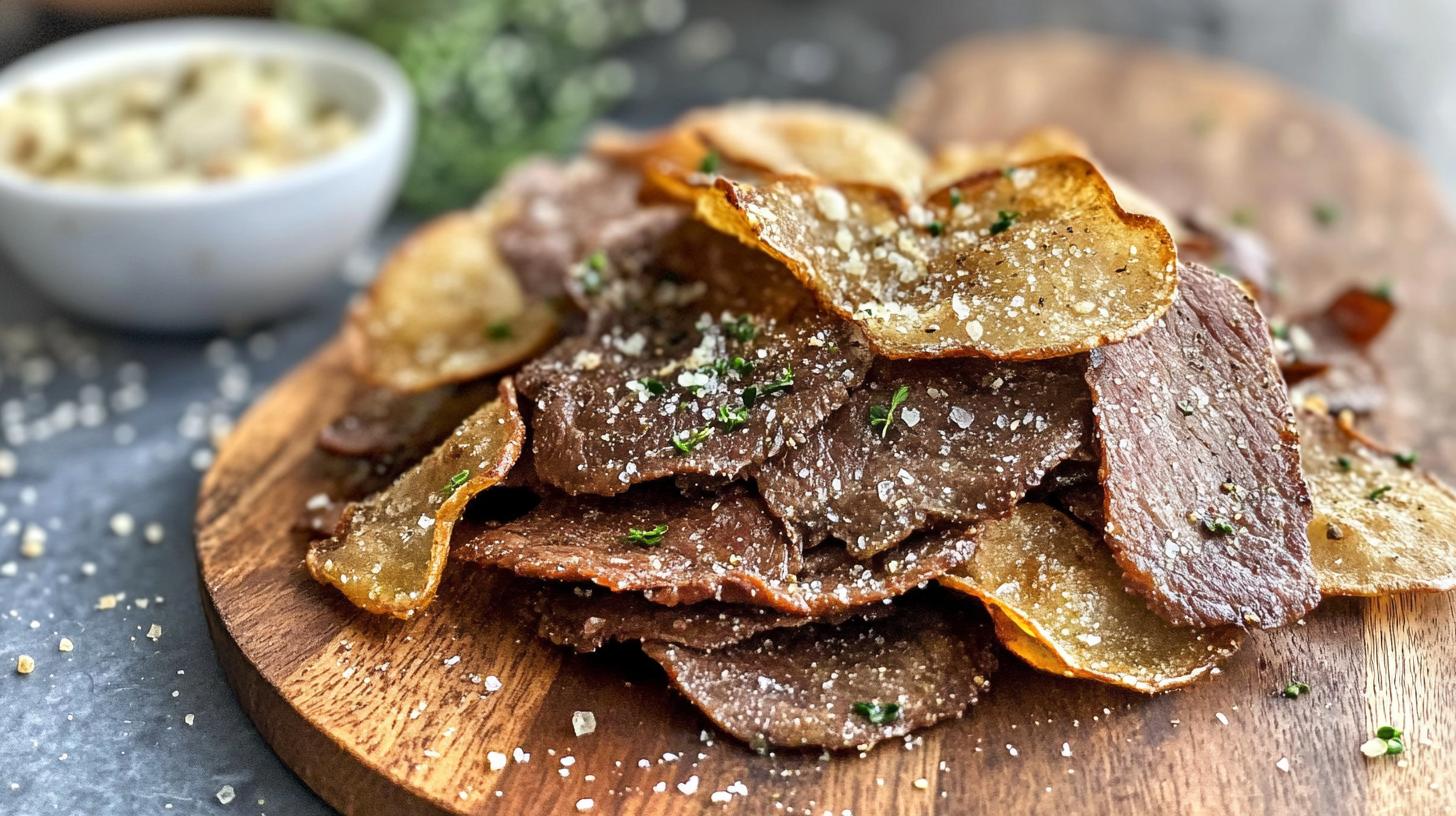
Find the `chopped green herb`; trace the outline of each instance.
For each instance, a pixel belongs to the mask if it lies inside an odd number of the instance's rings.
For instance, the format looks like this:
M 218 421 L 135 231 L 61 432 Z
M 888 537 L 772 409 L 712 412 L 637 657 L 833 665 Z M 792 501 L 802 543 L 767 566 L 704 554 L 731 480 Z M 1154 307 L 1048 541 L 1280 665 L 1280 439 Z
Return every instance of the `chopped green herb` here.
M 949 192 L 949 203 L 952 208 L 957 207 L 963 202 L 963 198 L 962 194 L 958 188 L 951 188 Z
M 753 372 L 755 365 L 753 362 L 741 357 L 734 357 L 728 365 L 740 378 L 746 378 Z
M 749 315 L 740 315 L 736 320 L 724 322 L 723 327 L 728 335 L 742 342 L 746 342 L 752 339 L 756 333 L 756 329 Z
M 706 373 L 710 372 L 720 378 L 725 375 L 729 367 L 729 360 L 722 358 L 718 358 L 711 363 L 700 368 L 698 371 Z
M 1348 457 L 1343 455 L 1336 458 L 1336 464 L 1343 472 L 1349 472 L 1352 470 L 1353 466 L 1352 460 Z
M 1202 521 L 1204 527 L 1209 533 L 1220 535 L 1228 535 L 1235 534 L 1237 530 L 1231 521 L 1223 517 L 1205 516 Z
M 892 723 L 899 719 L 902 707 L 896 703 L 889 703 L 885 704 L 866 702 L 855 702 L 853 706 L 853 710 L 874 725 L 884 725 Z
M 1410 468 L 1414 466 L 1418 459 L 1418 454 L 1414 451 L 1408 451 L 1406 452 L 1399 452 L 1394 455 L 1395 460 L 1399 466 L 1406 468 Z
M 689 454 L 712 434 L 712 429 L 709 425 L 694 430 L 682 432 L 672 437 L 672 444 L 682 456 Z
M 1195 408 L 1191 403 L 1185 402 L 1178 402 L 1177 407 L 1184 416 L 1191 416 L 1195 412 Z
M 1294 699 L 1306 694 L 1310 693 L 1310 688 L 1307 684 L 1297 681 L 1291 681 L 1281 692 L 1283 697 Z
M 1289 329 L 1287 325 L 1281 321 L 1269 323 L 1270 334 L 1277 339 L 1285 340 L 1289 340 Z
M 1004 210 L 999 210 L 996 221 L 989 227 L 989 234 L 994 236 L 1003 233 L 1009 229 L 1020 215 L 1019 212 Z
M 449 496 L 469 481 L 471 474 L 471 470 L 462 470 L 452 476 L 447 484 L 439 492 L 445 496 Z
M 1006 166 L 1001 169 L 1001 175 L 1005 178 L 1012 178 L 1016 169 L 1014 166 Z
M 586 267 L 580 276 L 583 288 L 589 294 L 595 294 L 601 290 L 603 283 L 602 274 L 607 266 L 607 258 L 603 251 L 597 250 L 588 257 Z
M 904 403 L 908 397 L 909 391 L 908 386 L 902 385 L 895 392 L 888 407 L 877 405 L 871 406 L 869 410 L 869 425 L 873 428 L 879 428 L 882 440 L 886 437 L 889 429 L 894 419 L 894 413 L 898 407 Z
M 596 250 L 588 257 L 588 267 L 594 271 L 601 272 L 605 270 L 607 263 L 607 258 L 604 251 L 600 250 Z
M 721 156 L 716 150 L 710 149 L 700 162 L 699 169 L 700 172 L 707 175 L 717 175 L 721 162 Z
M 660 545 L 664 536 L 670 528 L 665 524 L 660 524 L 649 530 L 629 529 L 629 534 L 620 540 L 625 543 L 646 547 L 654 547 Z
M 794 373 L 791 366 L 786 366 L 783 370 L 778 379 L 766 384 L 761 387 L 759 392 L 761 396 L 766 396 L 776 392 L 786 390 L 790 388 L 794 385 Z
M 487 329 L 487 335 L 490 340 L 504 340 L 513 337 L 513 330 L 509 322 L 505 320 L 499 320 L 490 324 Z
M 931 236 L 940 236 L 944 230 L 944 226 L 942 222 L 936 220 L 928 223 L 926 227 Z
M 1388 493 L 1392 491 L 1393 487 L 1389 485 L 1384 485 L 1370 492 L 1367 497 L 1371 501 L 1378 501 L 1385 497 Z
M 748 386 L 741 393 L 742 402 L 744 407 L 750 409 L 756 404 L 759 396 L 759 389 L 755 386 Z
M 1379 283 L 1371 289 L 1371 293 L 1376 297 L 1388 302 L 1393 301 L 1393 283 L 1387 280 Z
M 654 397 L 661 396 L 666 393 L 667 387 L 664 383 L 656 379 L 650 378 L 643 378 L 638 381 L 646 391 Z
M 730 433 L 747 422 L 749 408 L 735 408 L 725 405 L 718 407 L 717 417 L 725 433 Z
M 1339 211 L 1335 204 L 1326 201 L 1316 203 L 1311 210 L 1311 214 L 1317 224 L 1323 227 L 1328 227 L 1334 224 L 1339 218 Z
M 1404 752 L 1403 740 L 1396 738 L 1386 740 L 1387 744 L 1386 755 L 1398 755 Z
M 1230 222 L 1235 226 L 1247 228 L 1253 225 L 1254 221 L 1254 215 L 1252 209 L 1248 207 L 1240 207 L 1232 212 L 1230 216 Z
M 1399 739 L 1403 737 L 1403 730 L 1392 726 L 1380 726 L 1376 732 L 1376 736 L 1382 739 L 1388 740 L 1395 739 Z

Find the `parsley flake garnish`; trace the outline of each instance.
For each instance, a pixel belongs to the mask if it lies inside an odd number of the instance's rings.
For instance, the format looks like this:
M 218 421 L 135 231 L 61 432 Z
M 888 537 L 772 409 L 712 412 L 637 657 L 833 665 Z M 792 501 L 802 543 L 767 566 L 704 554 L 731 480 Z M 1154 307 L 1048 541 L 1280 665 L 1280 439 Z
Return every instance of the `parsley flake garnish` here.
M 1226 518 L 1213 516 L 1205 516 L 1202 520 L 1203 527 L 1210 533 L 1218 535 L 1231 535 L 1236 533 L 1236 528 L 1232 522 Z
M 791 388 L 794 384 L 794 373 L 791 366 L 786 366 L 781 373 L 778 379 L 763 385 L 759 390 L 760 396 L 767 396 L 771 394 Z
M 650 378 L 643 378 L 638 381 L 642 386 L 644 390 L 654 397 L 661 396 L 666 393 L 667 387 L 664 383 L 656 379 Z
M 1191 416 L 1195 412 L 1195 408 L 1191 403 L 1185 402 L 1178 402 L 1177 407 L 1184 416 Z
M 1348 457 L 1343 455 L 1336 458 L 1336 465 L 1344 472 L 1349 472 L 1352 470 L 1353 466 L 1352 460 Z
M 944 232 L 944 226 L 942 222 L 936 220 L 930 222 L 925 226 L 930 235 L 938 237 Z
M 716 150 L 710 149 L 702 159 L 699 165 L 699 171 L 706 175 L 717 175 L 721 162 L 721 156 Z
M 899 719 L 902 707 L 897 703 L 889 703 L 885 704 L 866 702 L 855 702 L 853 706 L 853 710 L 874 725 L 884 725 L 892 723 Z
M 1316 203 L 1311 210 L 1311 214 L 1316 223 L 1322 227 L 1328 227 L 1333 225 L 1339 218 L 1339 211 L 1336 205 L 1330 202 L 1326 201 Z
M 1388 485 L 1384 485 L 1370 492 L 1367 497 L 1371 501 L 1378 502 L 1393 490 L 1393 486 Z
M 447 484 L 439 491 L 441 495 L 449 496 L 469 481 L 471 474 L 471 470 L 462 470 L 452 476 Z
M 888 408 L 882 405 L 871 406 L 869 410 L 869 425 L 880 430 L 881 439 L 886 438 L 889 429 L 894 419 L 894 412 L 907 400 L 909 393 L 909 386 L 902 385 L 896 391 L 892 397 Z
M 487 337 L 492 340 L 501 340 L 510 339 L 513 335 L 513 330 L 509 322 L 505 320 L 499 320 L 490 324 L 487 328 Z
M 1414 451 L 1408 451 L 1406 452 L 1399 452 L 1394 455 L 1395 460 L 1399 466 L 1406 468 L 1410 468 L 1414 466 L 1418 459 L 1418 454 Z
M 759 390 L 757 386 L 749 386 L 742 391 L 741 395 L 743 406 L 749 409 L 753 408 L 757 401 L 759 394 Z
M 1393 301 L 1393 284 L 1389 281 L 1382 281 L 1371 289 L 1371 294 L 1380 299 L 1388 302 Z
M 725 433 L 730 433 L 747 422 L 749 408 L 735 408 L 725 405 L 718 407 L 717 418 Z
M 704 427 L 683 432 L 673 436 L 671 440 L 674 447 L 683 455 L 689 454 L 712 434 L 712 429 L 709 425 Z
M 997 216 L 997 220 L 989 227 L 989 234 L 993 236 L 1000 234 L 1008 230 L 1012 226 L 1016 219 L 1020 217 L 1020 213 L 1015 211 L 999 210 Z
M 958 188 L 952 188 L 949 192 L 949 203 L 952 208 L 959 206 L 963 202 L 963 198 L 962 194 Z
M 741 342 L 747 342 L 755 336 L 757 331 L 749 315 L 740 315 L 736 320 L 724 322 L 723 327 L 727 334 Z
M 741 357 L 734 357 L 728 365 L 740 378 L 745 378 L 753 372 L 755 365 L 753 362 Z
M 597 250 L 588 257 L 586 266 L 581 275 L 581 282 L 584 289 L 588 294 L 596 294 L 601 290 L 603 283 L 602 273 L 606 270 L 607 258 L 603 251 Z
M 1282 696 L 1292 699 L 1295 699 L 1302 695 L 1310 694 L 1310 687 L 1305 683 L 1298 681 L 1291 681 L 1281 692 Z
M 665 524 L 660 524 L 649 530 L 629 529 L 629 534 L 620 540 L 624 543 L 633 544 L 644 547 L 654 547 L 660 545 L 664 536 L 670 528 Z

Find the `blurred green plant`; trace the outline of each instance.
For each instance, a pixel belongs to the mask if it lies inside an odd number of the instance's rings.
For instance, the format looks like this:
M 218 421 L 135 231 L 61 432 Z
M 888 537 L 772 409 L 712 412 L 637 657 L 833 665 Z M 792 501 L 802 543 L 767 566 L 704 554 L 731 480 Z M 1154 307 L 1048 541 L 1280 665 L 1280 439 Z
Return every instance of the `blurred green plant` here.
M 512 164 L 533 152 L 559 152 L 572 147 L 588 123 L 631 91 L 633 78 L 629 65 L 604 55 L 610 48 L 647 30 L 655 0 L 278 0 L 278 16 L 291 22 L 339 30 L 373 42 L 396 58 L 414 86 L 420 107 L 418 144 L 401 199 L 408 208 L 431 212 L 471 203 Z

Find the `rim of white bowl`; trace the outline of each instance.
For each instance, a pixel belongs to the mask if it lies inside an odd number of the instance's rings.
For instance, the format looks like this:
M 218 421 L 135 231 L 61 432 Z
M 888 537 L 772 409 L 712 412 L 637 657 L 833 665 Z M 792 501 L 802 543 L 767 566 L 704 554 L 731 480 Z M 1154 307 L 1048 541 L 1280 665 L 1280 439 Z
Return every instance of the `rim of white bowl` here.
M 391 58 L 372 44 L 339 33 L 268 20 L 215 17 L 193 17 L 116 25 L 62 40 L 26 55 L 0 70 L 0 107 L 22 90 L 37 86 L 65 87 L 104 76 L 108 69 L 146 66 L 185 60 L 199 54 L 220 53 L 291 58 L 310 65 L 326 65 L 348 71 L 372 84 L 380 101 L 362 124 L 361 134 L 335 150 L 265 176 L 214 182 L 179 188 L 58 183 L 26 174 L 0 160 L 0 189 L 57 203 L 120 208 L 191 206 L 234 201 L 262 194 L 305 187 L 369 157 L 403 128 L 407 141 L 413 137 L 414 99 L 409 82 Z

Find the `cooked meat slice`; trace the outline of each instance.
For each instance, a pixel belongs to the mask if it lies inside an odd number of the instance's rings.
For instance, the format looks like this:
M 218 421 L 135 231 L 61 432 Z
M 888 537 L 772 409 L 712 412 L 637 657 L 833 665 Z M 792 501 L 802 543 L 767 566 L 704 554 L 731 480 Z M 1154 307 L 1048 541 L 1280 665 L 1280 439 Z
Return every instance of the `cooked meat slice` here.
M 808 546 L 830 535 L 848 542 L 850 551 L 863 558 L 893 546 L 916 530 L 936 522 L 964 524 L 983 518 L 1004 516 L 1044 474 L 1080 446 L 1092 422 L 1090 397 L 1083 377 L 1084 359 L 1080 357 L 1024 363 L 969 359 L 881 362 L 851 398 L 807 441 L 766 462 L 755 475 L 769 508 Z
M 1320 601 L 1304 530 L 1312 517 L 1307 489 L 1299 469 L 1299 447 L 1293 412 L 1274 358 L 1267 327 L 1256 305 L 1233 282 L 1192 264 L 1181 268 L 1181 296 L 1157 327 L 1129 341 L 1093 351 L 1087 375 L 1097 407 L 1107 517 L 1106 536 L 1131 588 L 1146 597 L 1153 609 L 1173 624 L 1205 627 L 1232 624 L 1273 627 L 1293 622 Z
M 610 641 L 640 640 L 673 643 L 696 649 L 715 649 L 745 640 L 762 632 L 817 623 L 836 625 L 852 617 L 882 617 L 893 610 L 890 606 L 878 604 L 826 617 L 789 614 L 762 607 L 707 601 L 690 605 L 669 607 L 654 603 L 635 593 L 611 592 L 596 588 L 551 583 L 542 587 L 536 601 L 539 618 L 538 633 L 556 644 L 569 646 L 580 652 L 590 652 Z
M 739 485 L 716 496 L 684 497 L 667 483 L 641 486 L 616 499 L 549 495 L 523 517 L 500 525 L 486 525 L 457 537 L 453 555 L 487 566 L 502 568 L 526 577 L 567 582 L 592 582 L 616 591 L 642 591 L 658 604 L 675 605 L 712 599 L 768 605 L 765 594 L 770 586 L 780 587 L 801 565 L 799 548 L 783 535 L 758 498 Z
M 861 381 L 871 359 L 856 328 L 846 322 L 818 314 L 790 322 L 680 311 L 616 314 L 606 328 L 567 341 L 525 368 L 518 379 L 523 393 L 534 401 L 533 442 L 536 471 L 543 480 L 573 494 L 614 495 L 634 484 L 680 474 L 696 474 L 728 480 L 779 451 L 789 438 L 804 438 L 848 398 L 850 389 Z
M 321 431 L 318 440 L 319 448 L 338 455 L 412 464 L 429 452 L 475 410 L 494 398 L 498 387 L 496 379 L 483 379 L 460 384 L 441 386 L 417 393 L 404 393 L 385 388 L 367 388 L 358 392 L 343 415 Z
M 834 541 L 802 554 L 759 500 L 740 484 L 716 495 L 681 496 L 668 482 L 639 486 L 616 498 L 551 494 L 523 516 L 505 523 L 464 523 L 455 540 L 454 556 L 532 578 L 569 582 L 591 582 L 615 591 L 638 591 L 654 603 L 671 606 L 712 600 L 766 607 L 794 615 L 827 616 L 843 614 L 902 595 L 964 563 L 974 553 L 974 530 L 943 530 L 919 535 L 864 562 L 850 555 L 842 544 Z
M 982 616 L 939 594 L 932 600 L 908 603 L 886 620 L 829 625 L 813 625 L 766 633 L 716 652 L 657 642 L 644 643 L 644 652 L 663 665 L 675 686 L 720 727 L 755 747 L 777 746 L 843 748 L 872 745 L 949 717 L 958 717 L 986 691 L 997 661 L 990 647 L 992 636 Z
M 580 158 L 565 165 L 540 158 L 520 166 L 503 179 L 495 195 L 516 205 L 515 215 L 500 226 L 494 234 L 497 250 L 519 277 L 526 292 L 540 298 L 558 297 L 569 291 L 568 282 L 581 271 L 582 263 L 596 251 L 622 259 L 655 251 L 656 241 L 684 220 L 688 214 L 682 207 L 638 204 L 638 192 L 642 179 L 639 172 L 596 159 Z
M 1294 402 L 1298 403 L 1311 396 L 1318 396 L 1334 412 L 1347 410 L 1363 414 L 1373 412 L 1384 403 L 1386 396 L 1385 379 L 1380 369 L 1367 353 L 1367 348 L 1383 331 L 1395 312 L 1395 306 L 1385 297 L 1360 288 L 1351 288 L 1343 292 L 1320 313 L 1305 317 L 1276 333 L 1275 347 Z

